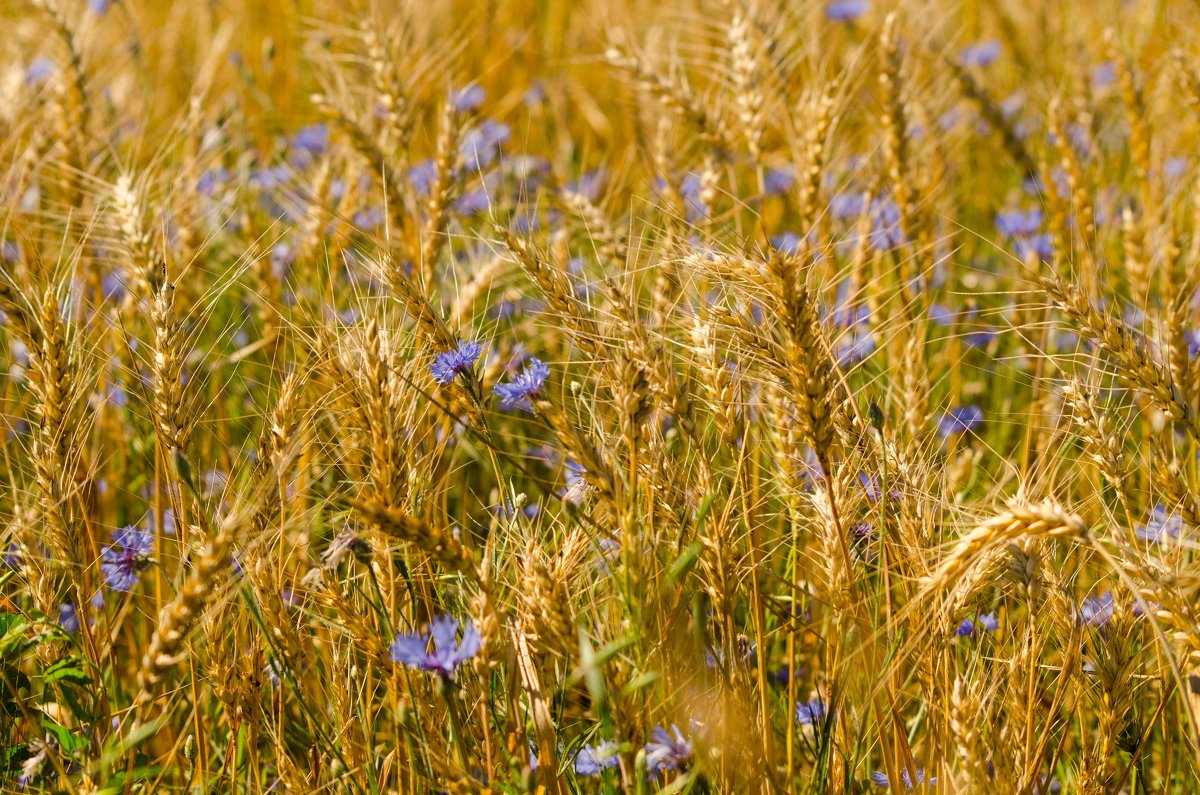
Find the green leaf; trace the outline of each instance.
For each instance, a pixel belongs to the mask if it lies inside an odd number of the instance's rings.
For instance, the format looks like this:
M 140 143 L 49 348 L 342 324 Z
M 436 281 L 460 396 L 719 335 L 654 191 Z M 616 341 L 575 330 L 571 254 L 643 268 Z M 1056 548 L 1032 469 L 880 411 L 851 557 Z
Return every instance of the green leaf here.
M 58 743 L 59 747 L 63 750 L 66 755 L 70 756 L 87 745 L 86 739 L 78 737 L 68 729 L 46 718 L 43 723 L 43 728 L 54 736 Z
M 699 559 L 703 548 L 701 542 L 697 541 L 690 544 L 676 560 L 672 562 L 667 572 L 669 580 L 673 583 L 677 583 L 687 576 Z
M 660 673 L 652 671 L 637 675 L 622 688 L 622 693 L 627 696 L 631 695 L 639 690 L 650 686 L 662 678 Z
M 91 683 L 91 679 L 78 667 L 80 662 L 77 657 L 69 657 L 51 665 L 43 674 L 44 684 L 50 684 L 61 681 L 80 686 L 85 686 Z
M 0 660 L 15 662 L 24 656 L 26 652 L 36 646 L 38 642 L 36 638 L 29 637 L 27 633 L 30 624 L 19 617 L 7 617 L 18 619 L 4 624 L 0 638 Z

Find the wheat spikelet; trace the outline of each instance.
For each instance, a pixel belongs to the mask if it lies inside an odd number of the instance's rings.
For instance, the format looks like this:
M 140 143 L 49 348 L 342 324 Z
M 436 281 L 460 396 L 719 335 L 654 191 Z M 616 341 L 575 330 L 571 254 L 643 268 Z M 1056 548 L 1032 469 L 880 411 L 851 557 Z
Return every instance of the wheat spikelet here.
M 1011 503 L 1007 510 L 985 521 L 961 539 L 942 563 L 928 578 L 924 588 L 928 591 L 937 592 L 952 587 L 975 562 L 982 552 L 989 548 L 1015 541 L 1027 536 L 1041 538 L 1064 538 L 1084 541 L 1087 537 L 1087 526 L 1079 516 L 1067 512 L 1052 499 L 1038 504 Z
M 1080 289 L 1059 279 L 1042 278 L 1041 283 L 1056 305 L 1094 342 L 1113 357 L 1119 366 L 1119 374 L 1135 388 L 1145 393 L 1170 417 L 1183 425 L 1194 438 L 1200 439 L 1200 428 L 1197 424 L 1195 410 L 1184 398 L 1166 370 L 1152 357 L 1143 340 L 1131 333 L 1125 325 L 1092 306 Z
M 359 503 L 355 509 L 371 524 L 384 534 L 407 542 L 430 555 L 447 568 L 470 575 L 474 573 L 474 554 L 454 538 L 399 509 L 376 503 Z
M 756 37 L 757 30 L 749 14 L 739 10 L 733 14 L 728 33 L 735 91 L 735 102 L 751 160 L 759 163 L 764 127 L 764 107 L 765 99 L 762 89 L 763 76 L 760 67 L 761 58 Z
M 634 79 L 638 87 L 652 96 L 665 107 L 688 121 L 702 138 L 728 153 L 734 149 L 724 120 L 695 96 L 687 87 L 663 74 L 643 57 L 627 54 L 617 47 L 611 47 L 604 53 L 609 64 L 626 72 Z

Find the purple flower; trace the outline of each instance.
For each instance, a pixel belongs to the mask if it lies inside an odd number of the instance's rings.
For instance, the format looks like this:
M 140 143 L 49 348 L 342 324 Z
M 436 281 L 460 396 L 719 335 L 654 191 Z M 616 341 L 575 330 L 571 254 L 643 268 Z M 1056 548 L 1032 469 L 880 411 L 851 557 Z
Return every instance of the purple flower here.
M 1022 260 L 1026 260 L 1033 256 L 1041 260 L 1050 260 L 1053 255 L 1053 239 L 1049 233 L 1042 233 L 1014 239 L 1014 251 Z
M 907 242 L 907 238 L 901 226 L 901 217 L 899 207 L 890 197 L 880 197 L 871 202 L 870 212 L 872 219 L 872 228 L 869 234 L 872 248 L 876 251 L 883 252 L 897 248 Z
M 440 674 L 445 677 L 451 677 L 460 665 L 473 657 L 479 650 L 482 639 L 470 619 L 466 620 L 460 640 L 456 643 L 460 621 L 449 616 L 441 616 L 431 621 L 428 633 L 399 633 L 391 647 L 392 661 L 411 668 Z M 433 649 L 429 649 L 431 641 Z
M 850 367 L 865 359 L 876 350 L 878 344 L 876 338 L 867 326 L 860 324 L 852 327 L 840 336 L 835 346 L 834 353 L 838 364 L 843 367 Z
M 1184 176 L 1188 171 L 1190 167 L 1189 160 L 1185 157 L 1176 156 L 1165 159 L 1163 166 L 1163 176 L 1169 181 L 1173 182 Z
M 954 322 L 956 312 L 949 307 L 939 303 L 933 303 L 929 309 L 929 317 L 930 321 L 939 326 L 951 326 Z
M 848 22 L 863 16 L 869 9 L 869 0 L 833 0 L 826 5 L 825 13 L 828 20 L 838 22 Z
M 875 786 L 885 790 L 889 789 L 890 785 L 887 774 L 881 771 L 871 773 L 870 777 Z M 912 779 L 906 767 L 901 772 L 901 780 L 906 790 L 912 790 L 914 786 Z M 916 785 L 924 785 L 926 782 L 923 769 L 918 768 L 916 771 Z M 937 780 L 936 777 L 931 777 L 928 782 L 930 784 L 935 784 Z
M 293 154 L 299 155 L 302 162 L 307 162 L 313 158 L 325 152 L 328 147 L 329 133 L 327 125 L 323 124 L 313 124 L 301 128 L 292 137 L 290 145 Z
M 651 732 L 651 741 L 644 746 L 647 771 L 653 774 L 666 771 L 674 771 L 686 769 L 691 763 L 694 751 L 693 744 L 683 736 L 678 727 L 673 723 L 670 734 L 662 726 L 656 726 Z
M 130 525 L 113 532 L 113 542 L 101 552 L 101 570 L 108 586 L 116 591 L 128 592 L 138 581 L 141 573 L 151 564 L 154 547 L 154 536 Z
M 430 372 L 435 381 L 444 385 L 452 383 L 460 374 L 472 371 L 474 365 L 483 350 L 479 342 L 473 341 L 464 341 L 454 350 L 441 353 L 436 356 L 430 367 Z
M 431 187 L 437 178 L 437 165 L 431 158 L 417 162 L 409 169 L 408 177 L 415 194 L 419 197 L 424 197 L 428 195 Z
M 868 502 L 874 503 L 879 499 L 881 492 L 879 485 L 872 476 L 865 472 L 859 471 L 858 478 Z
M 112 301 L 120 300 L 124 297 L 125 291 L 125 276 L 123 272 L 115 269 L 106 273 L 102 276 L 101 283 L 103 296 L 105 300 Z
M 77 610 L 74 604 L 68 602 L 60 605 L 58 621 L 63 630 L 70 634 L 75 633 L 79 628 L 79 623 Z
M 1184 528 L 1182 517 L 1176 514 L 1168 514 L 1164 505 L 1159 503 L 1152 510 L 1150 516 L 1145 525 L 1138 524 L 1135 528 L 1135 535 L 1140 540 L 1155 543 L 1162 543 L 1168 539 L 1176 539 L 1180 537 Z
M 878 540 L 878 536 L 870 525 L 864 522 L 859 522 L 852 525 L 849 529 L 851 550 L 860 558 L 869 563 L 874 563 L 877 558 L 877 554 L 872 548 L 873 543 Z
M 550 373 L 549 367 L 539 359 L 531 356 L 525 368 L 507 384 L 496 384 L 493 389 L 493 393 L 499 397 L 502 406 L 506 408 L 530 408 L 529 398 L 539 393 L 543 387 Z
M 967 333 L 962 336 L 963 343 L 970 347 L 981 348 L 985 348 L 998 336 L 999 332 L 992 330 L 982 330 Z
M 1035 234 L 1039 230 L 1042 223 L 1042 213 L 1035 208 L 1028 211 L 1010 211 L 998 213 L 995 219 L 996 229 L 1004 236 L 1010 238 Z
M 600 168 L 585 173 L 577 179 L 567 183 L 564 187 L 565 192 L 579 195 L 593 202 L 599 199 L 607 180 L 607 170 Z
M 794 232 L 789 231 L 772 237 L 770 241 L 771 246 L 782 254 L 793 255 L 798 254 L 803 241 L 803 237 Z
M 1000 54 L 1000 42 L 993 39 L 972 44 L 963 49 L 960 54 L 960 61 L 965 66 L 987 67 L 996 61 Z
M 563 471 L 566 489 L 562 497 L 570 502 L 576 503 L 582 500 L 587 488 L 586 471 L 582 465 L 573 460 L 566 460 Z
M 580 749 L 574 760 L 575 772 L 580 775 L 592 777 L 601 775 L 604 770 L 619 766 L 619 758 L 616 744 L 611 741 L 603 741 L 594 746 L 586 745 Z
M 977 406 L 969 405 L 952 408 L 941 417 L 938 422 L 938 431 L 940 436 L 947 438 L 960 433 L 974 430 L 983 422 L 983 411 Z
M 830 199 L 829 208 L 831 216 L 838 220 L 854 220 L 860 217 L 866 209 L 869 196 L 866 192 L 848 192 L 837 193 Z
M 39 85 L 47 81 L 57 70 L 56 64 L 52 60 L 42 57 L 36 59 L 29 64 L 26 71 L 25 82 L 28 85 Z
M 486 188 L 480 188 L 461 195 L 453 204 L 453 210 L 456 214 L 466 217 L 477 215 L 487 210 L 490 205 L 491 201 Z
M 98 15 L 102 15 L 107 12 L 111 4 L 111 0 L 88 0 L 88 7 L 91 12 Z
M 1200 329 L 1195 329 L 1183 335 L 1188 342 L 1188 355 L 1194 359 L 1200 356 Z
M 1106 591 L 1099 595 L 1086 598 L 1080 605 L 1080 620 L 1087 625 L 1099 628 L 1105 627 L 1114 615 L 1114 598 L 1111 591 Z
M 763 186 L 765 195 L 772 196 L 780 195 L 787 192 L 796 184 L 795 170 L 790 166 L 768 169 L 764 175 Z
M 806 725 L 818 724 L 824 722 L 828 714 L 828 704 L 818 698 L 814 698 L 805 703 L 797 704 L 796 715 L 797 724 Z
M 973 617 L 967 617 L 955 631 L 955 635 L 959 637 L 970 637 L 980 631 L 994 632 L 998 630 L 999 624 L 995 611 L 990 613 L 980 614 Z
M 1093 69 L 1091 77 L 1092 88 L 1098 89 L 1106 87 L 1112 84 L 1116 79 L 1116 64 L 1112 61 L 1104 61 Z
M 460 113 L 477 110 L 482 104 L 486 95 L 484 90 L 476 84 L 471 84 L 456 92 L 452 99 L 455 110 Z
M 500 147 L 507 143 L 511 136 L 511 127 L 487 118 L 479 125 L 471 129 L 464 135 L 459 147 L 459 154 L 463 161 L 463 169 L 472 172 L 478 172 L 492 164 L 499 153 Z
M 527 88 L 522 97 L 522 102 L 528 107 L 534 107 L 540 105 L 545 101 L 546 95 L 545 88 L 541 81 L 536 80 Z
M 352 219 L 352 223 L 356 228 L 369 231 L 380 228 L 383 224 L 383 215 L 380 207 L 368 206 L 356 212 Z

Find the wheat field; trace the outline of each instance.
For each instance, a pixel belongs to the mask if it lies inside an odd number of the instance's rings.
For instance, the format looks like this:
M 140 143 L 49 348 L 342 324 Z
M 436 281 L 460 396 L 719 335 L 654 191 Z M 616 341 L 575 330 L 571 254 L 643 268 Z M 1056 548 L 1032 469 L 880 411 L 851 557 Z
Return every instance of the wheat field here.
M 1192 793 L 1200 791 L 1200 148 L 1200 4 L 1187 0 L 425 0 L 0 0 L 0 771 L 0 791 L 47 793 L 839 793 Z

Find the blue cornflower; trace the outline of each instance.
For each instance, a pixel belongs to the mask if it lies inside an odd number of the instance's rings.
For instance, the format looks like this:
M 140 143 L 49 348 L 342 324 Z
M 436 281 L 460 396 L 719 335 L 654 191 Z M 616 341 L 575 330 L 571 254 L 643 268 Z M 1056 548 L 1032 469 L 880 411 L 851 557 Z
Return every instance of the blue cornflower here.
M 582 500 L 587 490 L 586 471 L 582 465 L 573 460 L 566 460 L 563 473 L 567 489 L 563 493 L 563 499 L 576 504 Z
M 838 220 L 856 220 L 866 211 L 869 194 L 864 192 L 848 191 L 835 194 L 829 202 L 829 210 L 832 217 Z
M 357 228 L 363 230 L 372 230 L 380 228 L 383 224 L 383 214 L 381 208 L 373 206 L 368 206 L 356 212 L 352 218 L 352 224 Z
M 529 768 L 533 771 L 537 771 L 539 766 L 539 760 L 537 748 L 533 742 L 529 740 Z
M 969 332 L 962 335 L 961 339 L 964 344 L 970 347 L 979 348 L 985 348 L 999 335 L 998 331 L 988 329 L 984 330 Z
M 995 219 L 996 228 L 1003 236 L 1013 238 L 1032 235 L 1038 232 L 1042 223 L 1042 214 L 1040 210 L 1032 209 L 1028 211 L 1017 210 L 998 213 Z
M 870 211 L 872 219 L 872 226 L 869 236 L 872 248 L 876 251 L 883 252 L 900 247 L 907 242 L 907 238 L 901 226 L 901 215 L 899 207 L 894 200 L 886 196 L 881 196 L 871 202 Z
M 460 113 L 476 110 L 481 106 L 486 96 L 484 89 L 478 85 L 473 83 L 461 89 L 455 93 L 452 99 L 455 110 Z
M 1053 255 L 1053 238 L 1048 232 L 1033 235 L 1014 238 L 1014 249 L 1017 256 L 1024 260 L 1029 259 L 1031 255 L 1036 255 L 1037 259 L 1046 260 L 1051 259 Z
M 1179 157 L 1177 156 L 1166 159 L 1163 164 L 1163 176 L 1168 180 L 1174 182 L 1186 174 L 1190 169 L 1190 163 L 1186 157 Z
M 290 147 L 292 154 L 299 160 L 301 165 L 306 164 L 323 153 L 328 149 L 329 137 L 328 125 L 317 123 L 300 128 L 291 138 Z
M 975 43 L 964 48 L 960 54 L 960 61 L 965 66 L 987 67 L 996 61 L 1000 54 L 1001 46 L 999 41 L 993 39 Z
M 1159 503 L 1152 510 L 1150 516 L 1145 525 L 1138 524 L 1135 528 L 1135 535 L 1140 540 L 1155 543 L 1161 543 L 1169 539 L 1177 539 L 1183 531 L 1183 520 L 1178 514 L 1168 514 L 1164 505 Z
M 843 367 L 850 367 L 865 359 L 876 350 L 878 344 L 876 338 L 868 326 L 858 324 L 853 326 L 840 336 L 835 347 L 834 354 L 839 365 Z
M 949 307 L 939 303 L 934 303 L 929 308 L 928 313 L 930 321 L 940 326 L 951 326 L 955 321 L 956 315 L 956 311 Z
M 763 186 L 764 194 L 768 196 L 780 195 L 787 192 L 794 186 L 796 181 L 795 170 L 790 166 L 767 169 L 764 175 Z
M 794 232 L 788 231 L 772 237 L 770 240 L 771 247 L 783 254 L 791 255 L 795 255 L 799 253 L 804 238 L 800 235 Z
M 110 301 L 121 300 L 125 294 L 125 276 L 119 269 L 107 272 L 102 277 L 101 281 L 102 293 L 105 300 Z
M 48 58 L 41 57 L 32 61 L 27 68 L 24 82 L 28 85 L 39 85 L 47 81 L 57 70 L 56 64 Z
M 453 211 L 458 215 L 466 217 L 477 215 L 487 210 L 491 203 L 491 199 L 486 188 L 481 188 L 462 194 L 453 204 Z
M 137 582 L 141 574 L 153 560 L 154 536 L 129 525 L 113 533 L 113 542 L 101 552 L 101 568 L 105 581 L 109 587 L 117 591 L 128 592 Z
M 433 378 L 440 384 L 447 385 L 451 383 L 461 374 L 471 371 L 482 350 L 482 346 L 477 341 L 465 341 L 460 343 L 456 349 L 438 354 L 430 365 L 430 372 Z
M 543 387 L 550 373 L 549 367 L 537 357 L 531 357 L 522 372 L 513 377 L 512 381 L 505 384 L 499 383 L 494 386 L 493 393 L 500 398 L 501 405 L 506 408 L 530 408 L 529 398 L 539 393 Z
M 833 0 L 826 5 L 825 13 L 828 20 L 838 22 L 846 22 L 851 21 L 865 14 L 869 8 L 869 0 Z
M 876 563 L 878 556 L 875 545 L 879 536 L 867 522 L 859 522 L 850 526 L 848 531 L 851 550 L 857 559 L 870 563 Z
M 617 745 L 611 741 L 603 741 L 596 745 L 584 745 L 576 755 L 574 762 L 575 772 L 580 775 L 592 777 L 601 775 L 604 770 L 619 766 L 619 757 L 617 753 Z
M 956 636 L 961 637 L 970 637 L 980 631 L 996 632 L 1000 626 L 995 611 L 966 618 L 955 631 Z
M 492 164 L 498 155 L 502 146 L 507 143 L 511 136 L 511 128 L 506 124 L 487 119 L 478 126 L 466 132 L 459 146 L 459 153 L 464 162 L 462 168 L 470 172 L 478 172 Z
M 881 771 L 871 773 L 870 778 L 876 787 L 886 790 L 890 788 L 890 783 L 887 774 Z M 906 768 L 901 771 L 901 780 L 906 790 L 912 790 L 914 787 L 913 780 Z M 922 785 L 927 784 L 923 769 L 918 768 L 916 771 L 916 785 Z M 937 781 L 936 777 L 931 777 L 927 783 L 935 785 Z
M 470 619 L 466 620 L 460 640 L 456 643 L 460 621 L 449 616 L 441 616 L 430 621 L 429 633 L 399 633 L 391 647 L 392 661 L 411 668 L 440 674 L 445 677 L 451 677 L 459 666 L 477 654 L 481 644 L 481 637 Z M 433 648 L 429 650 L 431 640 Z
M 58 621 L 63 630 L 70 634 L 75 633 L 79 628 L 79 622 L 77 609 L 73 603 L 68 602 L 60 605 Z
M 1105 627 L 1114 615 L 1114 598 L 1111 591 L 1106 591 L 1099 595 L 1086 598 L 1080 606 L 1080 620 L 1085 624 L 1099 628 Z
M 818 724 L 824 722 L 828 713 L 828 703 L 817 698 L 813 698 L 806 703 L 797 704 L 796 715 L 797 724 L 806 725 Z
M 983 422 L 983 411 L 977 406 L 971 405 L 952 408 L 938 420 L 938 434 L 944 438 L 965 432 L 974 430 Z
M 608 173 L 603 167 L 582 174 L 578 179 L 568 182 L 564 187 L 564 192 L 582 196 L 590 201 L 595 201 L 599 199 L 607 181 Z
M 1105 61 L 1096 66 L 1093 70 L 1091 76 L 1091 81 L 1093 89 L 1098 89 L 1106 87 L 1112 84 L 1116 79 L 1116 64 L 1112 61 Z
M 437 178 L 437 164 L 431 159 L 426 159 L 416 163 L 409 169 L 408 176 L 409 181 L 413 188 L 415 194 L 419 197 L 426 197 Z
M 1049 259 L 1053 253 L 1052 237 L 1048 234 L 1040 231 L 1043 219 L 1042 212 L 1036 208 L 1026 211 L 1017 210 L 998 213 L 995 220 L 996 227 L 1001 235 L 1012 240 L 1016 254 L 1023 259 L 1028 259 L 1032 256 L 1042 259 Z
M 545 100 L 546 96 L 545 88 L 541 81 L 534 80 L 526 90 L 522 97 L 522 102 L 528 107 L 535 107 L 542 104 Z
M 667 771 L 685 770 L 691 763 L 694 751 L 692 742 L 686 739 L 676 725 L 672 724 L 670 734 L 661 726 L 654 727 L 651 734 L 651 741 L 644 746 L 647 771 L 652 774 Z
M 860 471 L 858 474 L 858 478 L 868 502 L 874 503 L 879 499 L 881 492 L 879 485 L 873 477 L 867 473 Z

